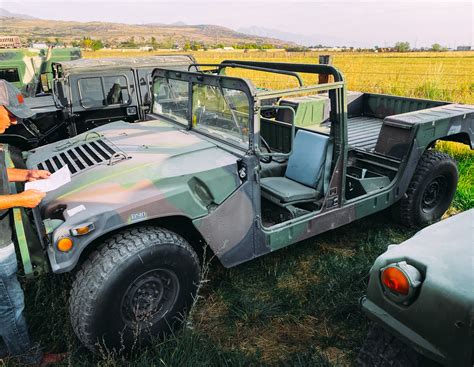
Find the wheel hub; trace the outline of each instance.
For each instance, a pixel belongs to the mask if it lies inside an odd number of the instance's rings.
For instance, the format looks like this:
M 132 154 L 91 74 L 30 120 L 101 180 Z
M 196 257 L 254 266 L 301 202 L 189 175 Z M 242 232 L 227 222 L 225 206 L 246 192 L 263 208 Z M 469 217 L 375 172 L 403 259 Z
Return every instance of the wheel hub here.
M 422 203 L 422 207 L 423 211 L 428 212 L 432 211 L 440 202 L 444 194 L 446 187 L 446 181 L 444 177 L 440 176 L 431 181 L 427 186 L 423 195 Z
M 155 269 L 140 276 L 135 279 L 128 288 L 122 300 L 122 317 L 125 322 L 129 324 L 145 323 L 149 325 L 155 323 L 165 315 L 172 307 L 176 301 L 177 296 L 179 292 L 179 282 L 175 273 L 166 269 Z

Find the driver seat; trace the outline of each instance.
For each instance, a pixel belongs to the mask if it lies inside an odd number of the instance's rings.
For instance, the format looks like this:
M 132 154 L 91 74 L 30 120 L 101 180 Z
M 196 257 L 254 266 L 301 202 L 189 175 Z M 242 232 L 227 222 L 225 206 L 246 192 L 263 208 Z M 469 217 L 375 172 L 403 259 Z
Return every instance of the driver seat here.
M 262 196 L 275 203 L 282 206 L 286 206 L 300 202 L 305 202 L 317 200 L 322 196 L 329 183 L 332 158 L 332 146 L 331 139 L 327 136 L 303 130 L 298 130 L 294 139 L 293 150 L 288 160 L 288 165 L 284 177 L 266 177 L 261 179 Z

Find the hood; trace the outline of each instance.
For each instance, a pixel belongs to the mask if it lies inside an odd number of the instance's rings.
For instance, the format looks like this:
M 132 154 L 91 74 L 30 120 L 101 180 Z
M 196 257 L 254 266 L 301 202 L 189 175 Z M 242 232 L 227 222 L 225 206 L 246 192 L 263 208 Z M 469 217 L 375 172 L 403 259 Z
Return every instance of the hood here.
M 67 162 L 72 174 L 71 182 L 47 194 L 41 205 L 44 218 L 54 217 L 54 213 L 58 207 L 69 210 L 80 205 L 84 205 L 97 214 L 105 208 L 117 210 L 127 206 L 133 206 L 142 201 L 158 200 L 158 197 L 184 196 L 176 193 L 188 190 L 196 181 L 204 187 L 214 203 L 219 204 L 240 184 L 237 171 L 237 157 L 225 151 L 209 141 L 196 134 L 163 121 L 150 121 L 132 124 L 120 121 L 90 131 L 74 138 L 51 144 L 29 152 L 27 167 L 55 171 Z

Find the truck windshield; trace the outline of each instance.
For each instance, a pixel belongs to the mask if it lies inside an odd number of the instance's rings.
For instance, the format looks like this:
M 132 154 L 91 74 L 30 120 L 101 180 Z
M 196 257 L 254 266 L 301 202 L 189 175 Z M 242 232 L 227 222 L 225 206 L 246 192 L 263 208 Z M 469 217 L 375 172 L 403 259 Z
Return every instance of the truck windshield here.
M 243 91 L 216 86 L 194 83 L 190 89 L 188 81 L 159 77 L 154 79 L 153 92 L 154 96 L 153 113 L 165 116 L 188 126 L 191 118 L 191 129 L 243 146 L 248 147 L 249 137 L 249 129 L 250 103 L 248 97 Z M 189 112 L 190 100 L 193 109 Z M 188 95 L 191 90 L 192 96 Z

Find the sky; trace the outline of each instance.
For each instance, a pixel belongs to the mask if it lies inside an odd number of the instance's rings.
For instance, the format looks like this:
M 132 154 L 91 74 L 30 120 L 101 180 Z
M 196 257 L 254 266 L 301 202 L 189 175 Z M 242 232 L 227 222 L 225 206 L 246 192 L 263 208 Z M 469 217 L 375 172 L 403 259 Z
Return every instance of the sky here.
M 20 2 L 0 0 L 0 7 L 12 12 L 25 14 L 45 19 L 84 21 L 103 21 L 135 24 L 183 22 L 190 25 L 197 24 L 211 24 L 220 25 L 237 30 L 250 27 L 259 27 L 263 28 L 291 34 L 308 42 L 359 47 L 390 46 L 399 41 L 409 41 L 412 47 L 425 47 L 437 43 L 450 47 L 461 45 L 474 45 L 474 0 L 341 0 L 271 1 L 267 0 L 213 1 L 183 1 L 137 0 L 133 1 L 97 0 L 24 0 Z

